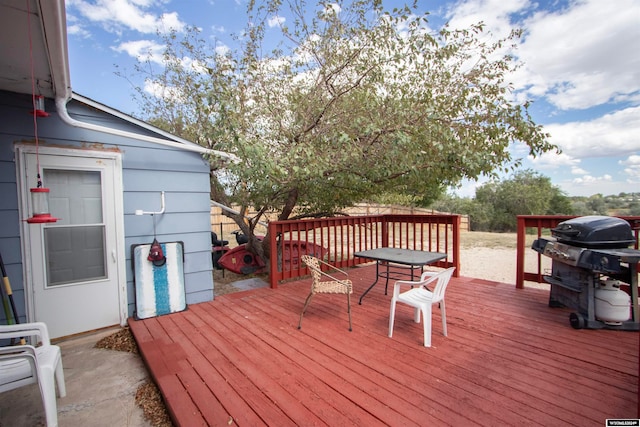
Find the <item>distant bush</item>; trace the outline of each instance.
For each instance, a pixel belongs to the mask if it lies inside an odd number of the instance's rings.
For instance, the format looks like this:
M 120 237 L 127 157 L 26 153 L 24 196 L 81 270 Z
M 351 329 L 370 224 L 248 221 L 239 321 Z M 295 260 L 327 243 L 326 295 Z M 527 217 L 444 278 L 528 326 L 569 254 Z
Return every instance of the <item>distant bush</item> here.
M 502 181 L 490 182 L 479 187 L 474 199 L 446 195 L 429 206 L 436 210 L 469 215 L 470 221 L 470 229 L 474 231 L 509 232 L 515 232 L 517 228 L 517 215 L 569 215 L 575 213 L 570 199 L 558 187 L 553 185 L 550 179 L 532 170 L 515 172 L 511 177 Z

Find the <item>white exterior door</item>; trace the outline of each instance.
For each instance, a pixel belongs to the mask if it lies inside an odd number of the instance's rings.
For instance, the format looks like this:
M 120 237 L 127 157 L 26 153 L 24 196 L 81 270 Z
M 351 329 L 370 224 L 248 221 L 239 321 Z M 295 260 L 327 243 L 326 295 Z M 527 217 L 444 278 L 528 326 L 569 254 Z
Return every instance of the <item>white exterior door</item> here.
M 119 249 L 123 247 L 123 228 L 117 219 L 122 217 L 122 191 L 120 157 L 116 153 L 87 152 L 83 150 L 53 150 L 40 148 L 38 156 L 29 150 L 21 150 L 25 173 L 22 183 L 23 199 L 23 217 L 30 215 L 29 187 L 35 187 L 38 161 L 44 186 L 50 189 L 49 204 L 51 215 L 59 219 L 56 223 L 25 224 L 26 243 L 25 254 L 26 275 L 25 288 L 30 319 L 47 323 L 52 337 L 60 337 L 125 323 L 126 319 L 126 286 L 123 267 L 125 258 Z

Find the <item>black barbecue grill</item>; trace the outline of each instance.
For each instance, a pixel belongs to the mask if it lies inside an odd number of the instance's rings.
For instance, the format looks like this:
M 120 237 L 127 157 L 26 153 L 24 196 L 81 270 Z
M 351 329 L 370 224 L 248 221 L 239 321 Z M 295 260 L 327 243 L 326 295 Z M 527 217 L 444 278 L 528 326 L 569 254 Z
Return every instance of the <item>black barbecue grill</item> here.
M 629 222 L 619 218 L 603 216 L 586 216 L 564 221 L 550 231 L 555 240 L 540 238 L 533 242 L 532 249 L 552 259 L 552 273 L 543 277 L 551 285 L 549 307 L 568 307 L 577 311 L 570 314 L 570 323 L 574 328 L 640 330 L 638 303 L 638 262 L 640 262 L 640 251 L 628 247 L 636 242 Z

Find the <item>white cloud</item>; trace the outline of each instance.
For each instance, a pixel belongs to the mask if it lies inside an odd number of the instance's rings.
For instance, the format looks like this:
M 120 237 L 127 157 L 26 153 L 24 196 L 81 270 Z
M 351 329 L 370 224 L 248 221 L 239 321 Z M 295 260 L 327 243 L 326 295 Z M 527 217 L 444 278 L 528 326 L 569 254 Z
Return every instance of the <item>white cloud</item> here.
M 611 113 L 590 121 L 574 122 L 562 124 L 545 125 L 545 131 L 551 134 L 550 141 L 560 147 L 565 154 L 575 158 L 627 156 L 640 150 L 640 107 L 633 107 Z
M 185 26 L 176 12 L 166 13 L 159 15 L 146 12 L 145 10 L 162 2 L 151 0 L 98 0 L 92 3 L 84 0 L 67 1 L 68 6 L 72 6 L 85 18 L 93 22 L 100 23 L 105 30 L 110 32 L 119 33 L 124 29 L 137 31 L 146 34 L 153 34 L 158 31 L 167 32 L 172 29 L 179 31 L 183 30 Z
M 161 65 L 165 65 L 164 50 L 166 46 L 151 40 L 138 40 L 122 43 L 113 49 L 118 52 L 124 52 L 131 56 L 140 60 L 141 61 L 149 61 Z M 207 69 L 206 64 L 188 57 L 179 58 L 180 65 L 184 68 L 189 68 L 199 73 L 206 73 Z M 221 46 L 215 50 L 220 53 L 225 53 L 225 46 Z
M 173 12 L 174 13 L 166 13 L 161 15 L 158 23 L 156 23 L 158 30 L 162 32 L 168 32 L 172 30 L 183 31 L 185 27 L 185 23 L 180 20 L 177 13 Z
M 559 183 L 559 188 L 570 196 L 585 196 L 587 197 L 596 194 L 605 194 L 603 195 L 617 194 L 621 192 L 634 192 L 633 187 L 626 183 L 614 180 L 612 176 L 607 174 L 600 176 L 587 175 L 570 180 L 564 181 Z
M 538 157 L 530 159 L 533 164 L 538 169 L 553 169 L 569 167 L 573 168 L 577 166 L 581 161 L 565 153 L 558 154 L 554 152 L 547 152 Z
M 632 155 L 626 160 L 622 160 L 618 163 L 622 165 L 627 165 L 637 167 L 635 166 L 640 166 L 640 155 Z
M 577 166 L 573 166 L 571 169 L 571 174 L 576 175 L 585 175 L 589 173 L 584 169 Z
M 281 26 L 286 20 L 284 17 L 280 16 L 275 16 L 270 18 L 269 17 L 268 23 L 267 23 L 270 28 Z
M 620 0 L 609 2 L 598 0 L 570 0 L 565 8 L 531 13 L 541 6 L 530 0 L 470 0 L 455 3 L 445 14 L 453 28 L 466 28 L 481 21 L 485 23 L 486 29 L 496 37 L 505 37 L 514 28 L 524 28 L 524 37 L 515 54 L 525 65 L 512 76 L 512 81 L 519 90 L 525 89 L 525 94 L 519 94 L 518 99 L 542 97 L 561 110 L 584 109 L 610 102 L 629 102 L 636 106 L 640 101 L 640 56 L 638 52 L 640 4 L 637 0 Z
M 91 35 L 91 33 L 83 27 L 78 19 L 75 15 L 71 14 L 67 14 L 67 33 L 70 35 L 78 36 L 82 38 L 89 38 Z
M 640 184 L 640 155 L 632 155 L 626 160 L 622 160 L 618 163 L 624 167 L 624 172 L 628 177 L 626 182 Z
M 84 38 L 88 38 L 92 35 L 91 34 L 90 32 L 80 25 L 68 25 L 67 28 L 67 33 L 70 35 L 78 36 Z
M 597 0 L 575 0 L 570 2 L 568 8 L 556 11 L 538 12 L 524 22 L 525 38 L 517 53 L 520 59 L 526 63 L 519 76 L 522 87 L 528 87 L 528 92 L 533 95 L 545 95 L 552 104 L 561 109 L 583 109 L 613 101 L 627 101 L 638 102 L 640 91 L 640 57 L 638 53 L 640 2 L 633 0 L 618 0 L 610 3 Z
M 588 181 L 587 180 L 578 183 L 570 182 L 560 182 L 559 186 L 561 190 L 570 196 L 583 196 L 588 197 L 597 194 L 609 195 L 616 194 L 623 192 L 628 193 L 637 192 L 637 186 L 638 185 L 622 181 L 609 180 L 602 180 Z
M 157 98 L 171 100 L 175 101 L 180 102 L 184 99 L 184 95 L 180 88 L 162 85 L 156 82 L 146 80 L 144 84 L 144 91 L 149 94 Z
M 599 177 L 595 177 L 590 175 L 585 175 L 581 177 L 573 179 L 573 183 L 580 184 L 592 184 L 602 182 L 608 182 L 612 181 L 612 177 L 610 175 L 606 174 L 604 175 Z
M 339 4 L 337 3 L 330 3 L 328 4 L 327 4 L 324 12 L 327 14 L 331 13 L 335 14 L 339 14 L 341 12 L 341 8 Z
M 216 45 L 215 50 L 216 54 L 221 56 L 225 56 L 226 54 L 230 52 L 230 47 L 226 45 L 220 43 Z
M 197 60 L 193 60 L 192 58 L 188 57 L 183 57 L 180 61 L 181 66 L 186 69 L 189 68 L 197 73 L 202 74 L 207 74 L 207 65 L 201 61 Z
M 163 64 L 163 54 L 165 46 L 157 43 L 151 40 L 139 40 L 122 43 L 113 49 L 118 52 L 124 52 L 132 57 L 140 59 L 142 61 L 148 61 L 159 64 Z
M 503 37 L 509 34 L 513 27 L 511 23 L 510 15 L 524 11 L 531 6 L 529 0 L 468 0 L 470 1 L 457 2 L 447 11 L 446 15 L 452 28 L 467 28 L 482 21 L 486 25 L 486 29 L 498 37 Z

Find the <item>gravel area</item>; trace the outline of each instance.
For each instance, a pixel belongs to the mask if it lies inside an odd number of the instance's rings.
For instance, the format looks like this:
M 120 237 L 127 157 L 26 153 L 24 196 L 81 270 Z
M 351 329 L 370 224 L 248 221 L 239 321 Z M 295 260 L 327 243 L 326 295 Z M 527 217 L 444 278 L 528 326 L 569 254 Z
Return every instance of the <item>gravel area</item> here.
M 138 387 L 135 396 L 135 402 L 142 410 L 145 418 L 153 427 L 172 427 L 173 425 L 167 411 L 159 391 L 153 382 L 148 381 Z M 117 332 L 101 339 L 96 343 L 95 347 L 104 349 L 134 353 L 139 354 L 138 348 L 129 328 L 123 328 Z

